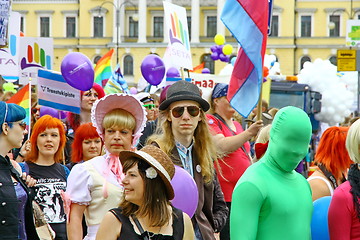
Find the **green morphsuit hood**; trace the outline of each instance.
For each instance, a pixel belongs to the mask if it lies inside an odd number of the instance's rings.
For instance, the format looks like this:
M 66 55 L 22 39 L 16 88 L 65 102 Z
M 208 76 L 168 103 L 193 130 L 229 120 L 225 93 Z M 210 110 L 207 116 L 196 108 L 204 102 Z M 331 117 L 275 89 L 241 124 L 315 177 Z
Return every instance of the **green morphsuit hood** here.
M 306 156 L 311 138 L 312 128 L 310 120 L 307 114 L 302 109 L 290 106 L 289 107 L 285 107 L 279 110 L 274 119 L 272 125 L 270 132 L 270 138 L 268 148 L 263 158 L 264 161 L 268 161 L 270 164 L 283 171 L 290 172 L 294 170 L 302 159 Z

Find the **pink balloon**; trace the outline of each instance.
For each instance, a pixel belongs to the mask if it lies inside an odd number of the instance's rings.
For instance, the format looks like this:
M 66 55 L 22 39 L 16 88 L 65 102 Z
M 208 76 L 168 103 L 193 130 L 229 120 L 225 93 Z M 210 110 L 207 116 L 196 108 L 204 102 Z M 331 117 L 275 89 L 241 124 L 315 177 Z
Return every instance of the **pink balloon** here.
M 197 208 L 198 202 L 198 189 L 196 184 L 194 180 L 190 174 L 185 170 L 179 166 L 175 166 L 175 174 L 171 182 L 174 190 L 175 196 L 173 200 L 171 201 L 173 206 L 181 210 L 186 213 L 191 217 L 193 216 Z
M 91 62 L 88 57 L 83 54 L 79 52 L 73 52 L 66 55 L 62 61 L 61 66 L 61 71 L 62 75 L 68 84 L 77 89 L 82 91 L 86 91 L 92 88 L 94 81 L 94 70 Z
M 134 95 L 137 94 L 137 89 L 135 87 L 131 87 L 129 91 L 131 92 L 129 93 Z
M 165 71 L 166 71 L 164 63 L 160 57 L 154 54 L 149 54 L 151 55 L 146 56 L 143 61 L 141 65 L 141 71 L 144 78 L 149 84 L 156 86 L 160 84 L 165 75 Z

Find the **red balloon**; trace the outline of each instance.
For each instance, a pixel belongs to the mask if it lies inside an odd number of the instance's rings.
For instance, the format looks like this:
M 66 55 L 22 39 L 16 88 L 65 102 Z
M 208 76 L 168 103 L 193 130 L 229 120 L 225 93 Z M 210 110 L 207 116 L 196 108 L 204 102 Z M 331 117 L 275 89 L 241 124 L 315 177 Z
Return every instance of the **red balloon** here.
M 79 52 L 74 52 L 66 55 L 62 61 L 61 66 L 61 71 L 62 75 L 68 84 L 77 89 L 82 91 L 86 91 L 92 88 L 94 81 L 94 70 L 91 62 L 88 57 L 83 54 Z
M 163 79 L 165 75 L 165 71 L 166 71 L 164 63 L 160 57 L 154 54 L 149 54 L 151 55 L 146 56 L 143 61 L 141 65 L 141 71 L 144 78 L 149 84 L 154 85 L 156 86 L 160 84 Z
M 199 195 L 197 186 L 194 180 L 190 174 L 185 170 L 179 166 L 175 166 L 175 174 L 171 182 L 174 190 L 175 196 L 173 200 L 171 201 L 173 206 L 181 210 L 186 213 L 191 217 L 193 216 L 197 208 Z

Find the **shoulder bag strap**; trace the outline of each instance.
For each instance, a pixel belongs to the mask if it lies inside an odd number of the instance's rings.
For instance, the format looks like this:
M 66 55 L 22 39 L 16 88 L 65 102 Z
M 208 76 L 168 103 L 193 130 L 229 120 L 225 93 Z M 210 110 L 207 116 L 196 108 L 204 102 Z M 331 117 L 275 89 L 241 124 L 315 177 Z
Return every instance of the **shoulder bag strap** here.
M 326 177 L 328 179 L 329 179 L 332 184 L 335 190 L 338 187 L 337 182 L 333 174 L 326 169 L 324 165 L 320 164 L 318 166 L 323 173 Z
M 140 232 L 141 236 L 143 236 L 143 239 L 145 240 L 149 240 L 147 235 L 143 235 L 144 231 L 140 223 L 136 217 L 135 215 L 131 215 L 131 216 L 133 219 L 133 220 L 137 227 Z
M 222 131 L 222 125 L 221 127 L 220 121 L 227 127 L 230 132 L 231 130 L 231 132 L 233 136 L 237 135 L 227 124 L 225 121 L 219 114 L 215 113 L 213 115 L 217 120 L 220 128 Z M 241 148 L 249 159 L 251 163 L 252 159 L 250 155 L 246 150 L 244 146 L 241 146 Z

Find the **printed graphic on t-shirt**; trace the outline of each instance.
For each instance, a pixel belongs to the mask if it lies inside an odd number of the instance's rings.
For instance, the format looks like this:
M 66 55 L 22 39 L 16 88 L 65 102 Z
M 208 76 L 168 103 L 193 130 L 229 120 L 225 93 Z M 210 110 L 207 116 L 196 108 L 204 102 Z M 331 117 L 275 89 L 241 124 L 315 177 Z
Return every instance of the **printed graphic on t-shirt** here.
M 65 213 L 63 209 L 63 201 L 59 193 L 66 190 L 66 182 L 61 181 L 59 178 L 48 178 L 46 179 L 38 179 L 36 186 L 36 195 L 35 200 L 39 205 L 43 212 L 47 221 L 50 223 L 60 223 L 65 221 L 66 219 Z

